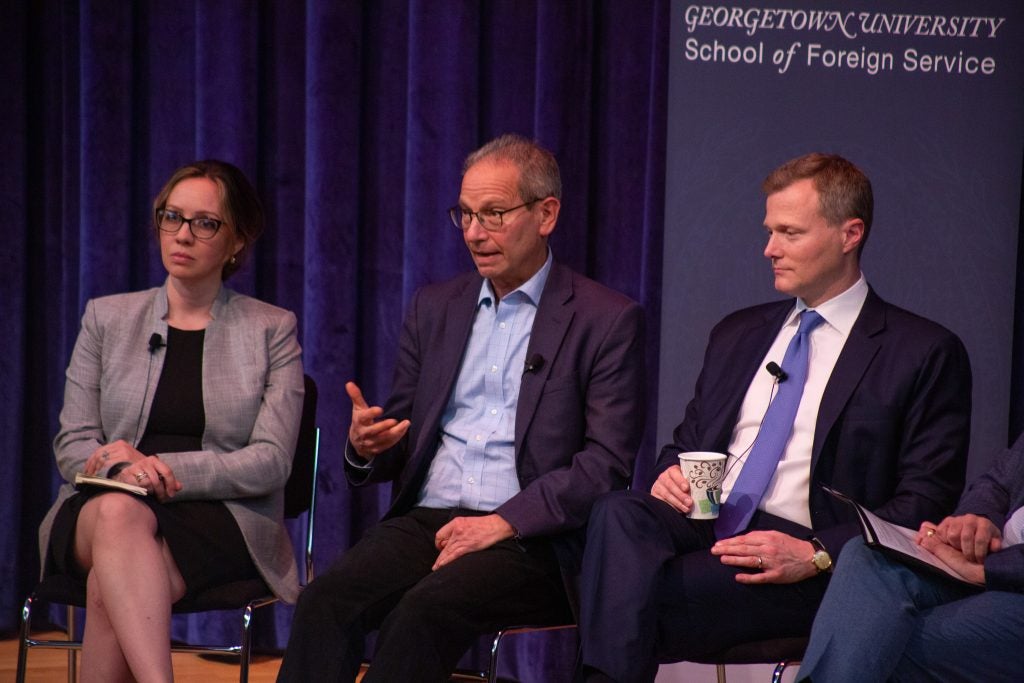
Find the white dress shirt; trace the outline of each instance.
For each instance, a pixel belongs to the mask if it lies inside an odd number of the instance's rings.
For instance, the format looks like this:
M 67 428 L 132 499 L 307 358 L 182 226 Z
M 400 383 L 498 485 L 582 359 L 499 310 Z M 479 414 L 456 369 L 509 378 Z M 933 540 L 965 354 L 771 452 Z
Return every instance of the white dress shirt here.
M 863 274 L 858 281 L 844 292 L 814 308 L 826 321 L 810 333 L 810 342 L 808 374 L 792 432 L 781 457 L 775 474 L 769 484 L 758 509 L 811 528 L 809 504 L 810 469 L 815 426 L 822 397 L 834 367 L 851 330 L 861 311 L 869 290 Z M 727 500 L 758 433 L 768 405 L 776 393 L 775 378 L 764 369 L 756 372 L 743 401 L 730 442 L 727 474 L 723 486 L 723 499 Z M 799 298 L 765 357 L 761 360 L 760 369 L 771 361 L 781 364 L 788 345 L 797 332 L 800 313 L 808 308 Z

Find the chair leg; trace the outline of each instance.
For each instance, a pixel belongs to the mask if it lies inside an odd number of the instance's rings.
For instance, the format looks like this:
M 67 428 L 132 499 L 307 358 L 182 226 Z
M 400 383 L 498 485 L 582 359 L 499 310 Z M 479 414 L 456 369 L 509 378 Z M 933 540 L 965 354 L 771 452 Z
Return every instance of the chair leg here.
M 248 604 L 244 610 L 242 620 L 242 638 L 240 654 L 240 683 L 248 683 L 250 661 L 251 657 L 252 631 L 252 620 L 254 609 L 252 604 Z
M 77 679 L 77 651 L 73 649 L 69 649 L 67 654 L 68 660 L 68 683 L 76 683 Z M 76 615 L 74 606 L 68 605 L 66 609 L 67 619 L 67 632 L 69 641 L 74 640 L 76 632 Z
M 23 604 L 17 665 L 16 678 L 16 683 L 24 683 L 26 674 L 28 643 L 30 632 L 31 612 L 34 596 L 30 595 Z
M 794 664 L 799 664 L 799 661 L 780 661 L 776 666 L 772 675 L 771 683 L 781 683 L 784 672 L 789 665 Z
M 498 675 L 498 652 L 500 643 L 506 632 L 505 630 L 501 630 L 496 633 L 492 643 L 487 678 L 487 683 L 496 683 Z
M 717 683 L 726 683 L 726 668 L 724 664 L 715 664 L 716 668 Z

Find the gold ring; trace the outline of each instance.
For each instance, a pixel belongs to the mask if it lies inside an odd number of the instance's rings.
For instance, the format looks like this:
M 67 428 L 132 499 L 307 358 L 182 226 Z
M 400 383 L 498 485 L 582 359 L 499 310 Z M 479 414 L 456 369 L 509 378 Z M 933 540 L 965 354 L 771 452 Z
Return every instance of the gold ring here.
M 757 570 L 763 571 L 763 560 L 762 556 L 758 556 L 757 558 L 758 564 L 757 568 L 759 569 Z
M 141 483 L 144 479 L 148 478 L 148 474 L 143 471 L 134 474 L 134 477 L 138 483 Z
M 926 532 L 926 536 L 931 537 L 935 535 L 935 529 L 930 529 Z

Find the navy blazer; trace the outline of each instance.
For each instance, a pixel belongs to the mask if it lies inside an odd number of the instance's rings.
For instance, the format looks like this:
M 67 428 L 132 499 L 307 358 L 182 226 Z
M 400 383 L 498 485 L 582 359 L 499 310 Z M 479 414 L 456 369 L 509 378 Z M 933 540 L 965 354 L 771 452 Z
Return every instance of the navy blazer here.
M 524 537 L 551 536 L 577 531 L 586 524 L 592 504 L 602 493 L 627 487 L 642 434 L 644 405 L 644 349 L 642 309 L 635 302 L 554 262 L 542 293 L 528 345 L 527 358 L 537 353 L 546 360 L 538 370 L 524 374 L 518 399 L 515 429 L 516 464 L 521 491 L 495 510 Z M 396 446 L 374 458 L 370 470 L 354 468 L 346 460 L 346 471 L 352 485 L 394 480 L 393 504 L 385 517 L 399 515 L 414 506 L 439 443 L 441 417 L 454 387 L 472 327 L 482 278 L 474 271 L 447 282 L 423 287 L 412 300 L 402 331 L 391 396 L 384 407 L 385 417 L 411 420 L 410 430 Z
M 889 521 L 915 529 L 924 520 L 938 520 L 950 513 L 963 487 L 969 442 L 971 399 L 971 372 L 966 350 L 957 336 L 940 325 L 883 301 L 871 290 L 839 356 L 822 397 L 813 440 L 809 500 L 812 529 L 835 557 L 846 540 L 859 533 L 852 508 L 822 491 L 820 482 L 842 491 Z M 704 450 L 726 452 L 745 393 L 755 373 L 764 371 L 760 365 L 795 303 L 791 299 L 743 309 L 724 318 L 711 333 L 694 396 L 674 434 L 673 443 L 663 447 L 653 476 L 676 464 L 679 451 Z
M 964 493 L 954 514 L 961 515 L 970 513 L 987 517 L 1001 530 L 1011 514 L 1024 505 L 1024 434 L 1012 446 L 1001 453 L 988 471 L 973 482 Z M 985 577 L 987 589 L 1024 593 L 1024 543 L 1008 547 L 985 556 Z

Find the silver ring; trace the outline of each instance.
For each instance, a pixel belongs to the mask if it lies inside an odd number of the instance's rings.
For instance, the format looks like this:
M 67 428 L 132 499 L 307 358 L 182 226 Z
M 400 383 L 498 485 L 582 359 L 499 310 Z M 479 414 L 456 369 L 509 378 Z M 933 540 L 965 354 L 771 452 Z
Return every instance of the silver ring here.
M 134 477 L 138 483 L 142 483 L 143 480 L 148 478 L 148 474 L 143 471 L 134 474 Z
M 759 571 L 763 571 L 763 560 L 762 556 L 759 555 L 757 558 L 758 563 L 757 568 Z

